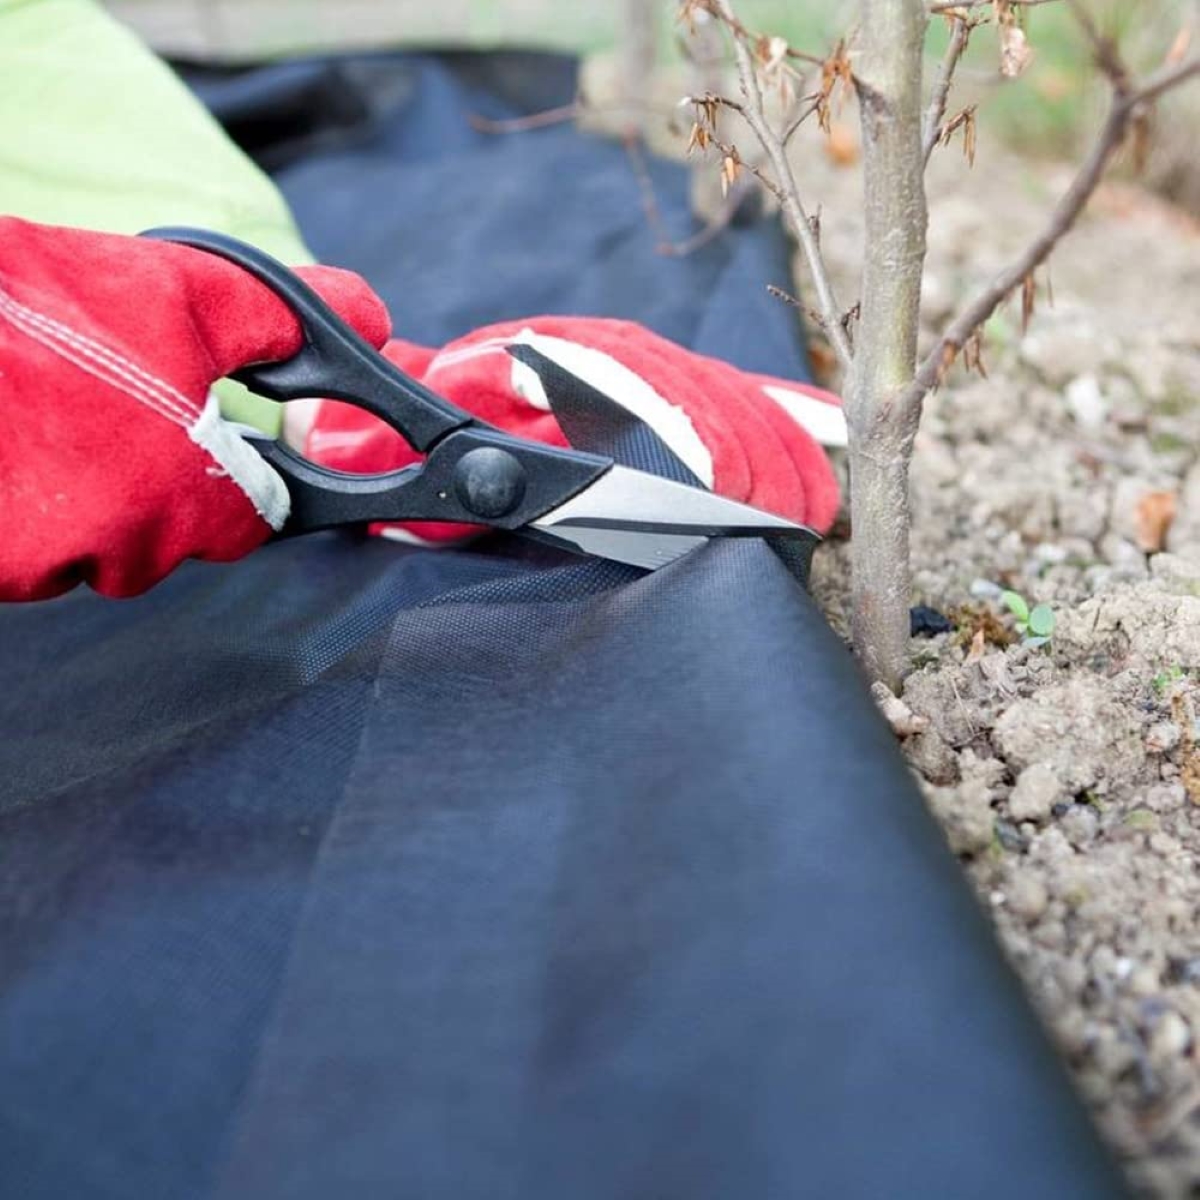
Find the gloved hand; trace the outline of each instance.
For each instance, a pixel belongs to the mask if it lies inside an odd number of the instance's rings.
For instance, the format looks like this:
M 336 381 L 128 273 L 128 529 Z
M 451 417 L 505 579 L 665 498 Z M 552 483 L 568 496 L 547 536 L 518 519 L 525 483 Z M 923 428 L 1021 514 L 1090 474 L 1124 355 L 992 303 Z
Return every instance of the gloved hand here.
M 287 357 L 300 348 L 300 328 L 283 302 L 245 271 L 211 254 L 151 240 L 38 225 L 3 217 L 0 233 L 0 599 L 34 599 L 57 595 L 84 581 L 109 596 L 130 596 L 150 587 L 188 557 L 227 562 L 250 552 L 285 521 L 290 501 L 282 481 L 220 415 L 209 388 L 217 379 L 253 362 Z M 303 276 L 375 345 L 382 345 L 390 330 L 385 308 L 358 276 L 327 268 L 308 268 Z
M 743 372 L 723 362 L 692 353 L 634 323 L 596 318 L 541 317 L 482 328 L 438 351 L 394 340 L 383 351 L 392 361 L 459 406 L 514 434 L 558 445 L 568 444 L 535 373 L 505 351 L 513 342 L 530 345 L 642 419 L 701 482 L 719 493 L 826 532 L 839 508 L 836 477 L 821 445 L 846 445 L 846 425 L 838 398 L 814 386 Z M 392 429 L 363 411 L 331 400 L 321 402 L 304 437 L 289 433 L 310 458 L 337 469 L 364 473 L 396 469 L 420 458 Z M 468 526 L 421 524 L 376 527 L 376 533 L 419 542 L 441 541 L 477 532 Z

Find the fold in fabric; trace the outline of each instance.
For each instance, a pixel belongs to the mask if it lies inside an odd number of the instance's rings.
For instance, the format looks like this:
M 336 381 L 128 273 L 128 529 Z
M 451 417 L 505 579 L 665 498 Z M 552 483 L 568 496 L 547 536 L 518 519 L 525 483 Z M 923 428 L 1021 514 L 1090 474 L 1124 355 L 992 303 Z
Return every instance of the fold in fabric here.
M 0 832 L 0 1155 L 10 1195 L 249 1197 L 720 1197 L 751 1195 L 1100 1197 L 1120 1194 L 1105 1157 L 842 647 L 774 556 L 754 542 L 717 544 L 653 575 L 501 541 L 488 553 L 426 551 L 329 535 L 276 544 L 235 567 L 194 566 L 140 600 L 114 605 L 83 594 L 2 613 L 6 679 Z

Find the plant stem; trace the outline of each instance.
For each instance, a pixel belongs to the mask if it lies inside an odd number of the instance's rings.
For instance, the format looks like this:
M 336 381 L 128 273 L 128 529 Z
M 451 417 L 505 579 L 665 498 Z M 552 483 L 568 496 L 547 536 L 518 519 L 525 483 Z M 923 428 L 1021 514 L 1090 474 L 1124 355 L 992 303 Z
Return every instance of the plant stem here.
M 821 251 L 819 241 L 801 199 L 798 185 L 780 132 L 773 128 L 767 114 L 751 48 L 746 41 L 745 33 L 728 0 L 713 0 L 713 9 L 731 31 L 740 89 L 745 101 L 739 110 L 762 147 L 774 171 L 777 193 L 789 223 L 803 251 L 817 296 L 825 332 L 843 368 L 850 369 L 853 356 L 850 340 L 842 323 L 843 313 L 835 294 Z
M 1163 69 L 1134 88 L 1121 73 L 1113 73 L 1114 93 L 1108 116 L 1091 149 L 1069 187 L 1054 208 L 1045 226 L 1010 264 L 1001 271 L 962 308 L 924 360 L 898 406 L 906 412 L 912 411 L 918 420 L 920 407 L 926 393 L 938 383 L 949 361 L 1022 281 L 1049 258 L 1056 245 L 1071 230 L 1104 176 L 1108 166 L 1121 147 L 1137 112 L 1164 92 L 1200 75 L 1200 57 L 1189 61 Z
M 910 570 L 908 473 L 918 417 L 896 403 L 914 379 L 921 285 L 926 245 L 925 157 L 922 139 L 922 76 L 924 35 L 928 17 L 924 0 L 863 0 L 861 47 L 855 69 L 863 138 L 865 238 L 861 317 L 847 405 L 850 440 L 854 645 L 870 678 L 896 689 L 908 669 Z
M 955 72 L 962 56 L 966 49 L 972 27 L 968 18 L 956 17 L 952 19 L 952 31 L 945 55 L 934 83 L 923 131 L 923 148 L 924 162 L 928 162 L 938 141 Z

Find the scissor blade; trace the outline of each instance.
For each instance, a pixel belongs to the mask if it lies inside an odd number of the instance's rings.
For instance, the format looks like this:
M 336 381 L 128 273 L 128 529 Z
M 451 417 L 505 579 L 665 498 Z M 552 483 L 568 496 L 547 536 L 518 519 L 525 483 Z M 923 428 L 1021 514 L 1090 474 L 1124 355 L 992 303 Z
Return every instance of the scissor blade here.
M 650 569 L 662 567 L 713 537 L 817 536 L 804 526 L 697 488 L 617 465 L 561 506 L 533 521 L 529 527 L 547 539 L 586 553 Z

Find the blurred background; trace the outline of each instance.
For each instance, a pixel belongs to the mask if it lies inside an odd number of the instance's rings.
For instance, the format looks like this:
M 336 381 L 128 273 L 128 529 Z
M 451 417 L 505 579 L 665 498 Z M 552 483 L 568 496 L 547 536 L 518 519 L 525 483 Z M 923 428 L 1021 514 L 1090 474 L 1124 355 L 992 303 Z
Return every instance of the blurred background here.
M 558 0 L 393 0 L 110 0 L 109 7 L 162 52 L 177 58 L 240 61 L 324 50 L 393 46 L 517 46 L 574 52 L 600 65 L 618 53 L 632 16 L 640 7 L 655 30 L 654 52 L 660 70 L 653 94 L 676 99 L 688 89 L 684 65 L 686 34 L 678 22 L 678 0 L 609 0 L 605 3 L 565 4 Z M 1073 154 L 1096 122 L 1104 97 L 1076 23 L 1065 4 L 1044 4 L 1024 10 L 1022 17 L 1036 56 L 1020 80 L 1003 80 L 997 71 L 995 41 L 984 29 L 975 37 L 959 76 L 959 105 L 980 102 L 980 127 L 1024 154 L 1057 157 Z M 1089 0 L 1088 7 L 1100 27 L 1120 39 L 1132 66 L 1142 69 L 1156 65 L 1183 31 L 1198 20 L 1198 0 Z M 784 36 L 792 46 L 821 56 L 852 29 L 857 7 L 842 0 L 741 0 L 736 9 L 747 26 L 761 33 Z M 1153 187 L 1200 213 L 1200 166 L 1190 144 L 1200 121 L 1196 89 L 1184 89 L 1171 99 L 1160 122 L 1148 177 Z M 947 38 L 943 21 L 931 21 L 928 44 L 931 72 Z

